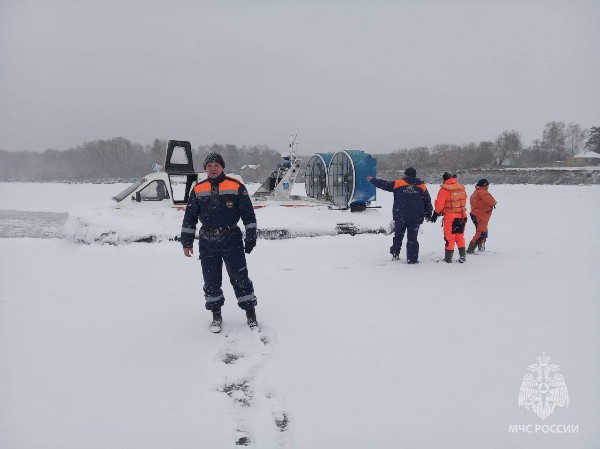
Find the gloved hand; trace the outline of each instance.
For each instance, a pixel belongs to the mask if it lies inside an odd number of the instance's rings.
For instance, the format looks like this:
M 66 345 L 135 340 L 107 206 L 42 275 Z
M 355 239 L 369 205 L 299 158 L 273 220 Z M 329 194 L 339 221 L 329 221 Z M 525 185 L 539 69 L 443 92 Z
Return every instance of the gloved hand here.
M 250 254 L 256 245 L 256 241 L 254 240 L 250 240 L 245 242 L 244 250 L 246 254 Z
M 433 224 L 434 223 L 436 222 L 438 217 L 439 217 L 439 214 L 436 212 L 434 212 L 431 217 L 430 220 Z
M 428 222 L 430 222 L 432 218 L 432 215 L 425 215 L 425 220 Z

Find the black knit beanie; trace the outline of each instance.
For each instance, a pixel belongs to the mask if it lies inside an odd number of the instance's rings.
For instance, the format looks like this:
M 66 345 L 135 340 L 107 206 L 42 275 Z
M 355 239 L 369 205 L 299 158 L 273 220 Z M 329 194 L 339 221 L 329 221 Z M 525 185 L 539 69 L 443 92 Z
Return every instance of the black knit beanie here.
M 213 162 L 217 163 L 221 165 L 224 170 L 225 166 L 225 165 L 223 157 L 218 153 L 214 152 L 212 152 L 207 155 L 205 159 L 203 168 L 206 169 L 207 164 Z

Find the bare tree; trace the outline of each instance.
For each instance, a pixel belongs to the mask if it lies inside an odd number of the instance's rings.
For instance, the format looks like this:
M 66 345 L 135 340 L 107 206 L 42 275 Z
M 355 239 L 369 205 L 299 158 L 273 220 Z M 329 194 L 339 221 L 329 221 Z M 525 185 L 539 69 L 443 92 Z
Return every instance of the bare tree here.
M 458 145 L 450 144 L 437 144 L 432 147 L 432 152 L 436 159 L 436 165 L 440 168 L 444 170 L 450 171 L 454 171 L 460 168 L 461 158 L 460 152 L 460 148 Z
M 600 127 L 592 127 L 589 134 L 589 137 L 586 143 L 585 148 L 590 151 L 599 152 L 600 154 Z
M 587 130 L 582 128 L 579 124 L 570 123 L 566 128 L 565 151 L 567 156 L 573 156 L 579 152 L 582 148 L 587 135 Z
M 152 145 L 146 145 L 146 150 L 149 154 L 152 161 L 162 166 L 165 162 L 165 150 L 167 146 L 167 141 L 155 138 Z
M 513 159 L 518 155 L 522 148 L 522 141 L 520 133 L 514 130 L 509 131 L 505 131 L 495 139 L 493 148 L 493 152 L 496 159 L 496 163 L 499 167 L 506 162 Z
M 542 150 L 547 153 L 547 162 L 563 160 L 565 157 L 566 140 L 567 136 L 566 131 L 566 124 L 561 121 L 552 121 L 546 123 L 542 136 L 541 147 Z
M 460 160 L 460 168 L 464 169 L 473 168 L 480 168 L 492 166 L 495 162 L 493 151 L 493 142 L 483 141 L 478 144 L 473 142 L 462 146 Z

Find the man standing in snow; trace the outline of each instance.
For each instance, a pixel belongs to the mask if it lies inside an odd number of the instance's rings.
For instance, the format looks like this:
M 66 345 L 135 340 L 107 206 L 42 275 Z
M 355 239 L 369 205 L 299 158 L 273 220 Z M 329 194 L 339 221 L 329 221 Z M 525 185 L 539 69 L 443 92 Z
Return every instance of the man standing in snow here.
M 246 188 L 241 182 L 224 174 L 225 161 L 219 153 L 209 153 L 203 165 L 208 177 L 196 185 L 190 193 L 181 231 L 181 240 L 185 257 L 190 257 L 193 253 L 193 246 L 197 222 L 202 222 L 199 234 L 199 251 L 204 281 L 204 293 L 206 301 L 206 308 L 213 312 L 213 320 L 209 330 L 220 333 L 222 321 L 221 308 L 225 302 L 222 289 L 222 268 L 224 262 L 239 305 L 246 313 L 248 325 L 252 328 L 258 327 L 255 310 L 257 302 L 252 283 L 248 276 L 245 254 L 250 254 L 256 244 L 257 225 L 254 210 Z M 237 224 L 241 217 L 246 229 L 245 241 L 242 240 L 242 233 Z
M 395 181 L 387 181 L 367 176 L 367 180 L 378 188 L 394 193 L 393 213 L 394 225 L 394 233 L 393 244 L 390 251 L 394 260 L 398 260 L 405 232 L 407 233 L 407 263 L 412 264 L 418 263 L 419 245 L 417 238 L 420 225 L 425 219 L 429 220 L 432 214 L 432 204 L 430 196 L 425 185 L 416 175 L 416 171 L 412 166 L 405 170 L 403 178 Z
M 469 245 L 466 253 L 474 254 L 476 246 L 482 252 L 485 248 L 485 243 L 488 236 L 488 224 L 493 210 L 497 203 L 493 196 L 488 192 L 489 183 L 487 179 L 481 179 L 476 183 L 475 191 L 470 198 L 471 211 L 470 216 L 476 228 L 476 232 Z
M 437 196 L 435 203 L 435 211 L 431 220 L 434 224 L 439 216 L 443 215 L 443 224 L 445 244 L 445 256 L 444 261 L 452 264 L 455 242 L 458 247 L 460 257 L 458 262 L 463 263 L 466 261 L 466 250 L 465 246 L 464 233 L 467 220 L 466 209 L 466 199 L 467 197 L 465 187 L 457 182 L 457 175 L 446 172 L 443 175 L 443 183 Z

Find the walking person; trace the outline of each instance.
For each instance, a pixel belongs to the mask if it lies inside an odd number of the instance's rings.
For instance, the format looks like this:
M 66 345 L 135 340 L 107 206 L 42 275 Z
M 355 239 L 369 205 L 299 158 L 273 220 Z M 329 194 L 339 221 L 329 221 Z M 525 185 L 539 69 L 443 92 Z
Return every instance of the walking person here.
M 193 253 L 193 246 L 197 222 L 201 222 L 198 246 L 204 281 L 204 294 L 206 302 L 206 309 L 212 311 L 213 319 L 210 330 L 215 333 L 220 332 L 222 321 L 221 308 L 225 302 L 222 288 L 222 268 L 224 263 L 236 296 L 239 307 L 245 311 L 248 325 L 252 328 L 258 328 L 255 310 L 257 302 L 252 283 L 248 276 L 245 254 L 250 254 L 256 244 L 257 225 L 254 210 L 246 188 L 241 182 L 224 174 L 225 162 L 219 153 L 209 153 L 203 165 L 208 177 L 199 183 L 192 189 L 185 213 L 181 233 L 181 239 L 184 255 L 189 258 Z M 245 241 L 242 240 L 242 233 L 237 224 L 241 217 L 246 230 Z
M 407 236 L 406 250 L 407 254 L 407 263 L 412 264 L 418 263 L 419 248 L 418 235 L 419 228 L 425 219 L 429 220 L 433 209 L 430 195 L 425 185 L 416 175 L 416 171 L 412 166 L 404 171 L 404 177 L 395 181 L 389 181 L 367 176 L 367 180 L 378 188 L 394 193 L 393 213 L 394 225 L 394 234 L 393 243 L 390 249 L 393 260 L 398 260 L 405 232 Z
M 471 195 L 470 200 L 471 211 L 470 216 L 476 228 L 476 232 L 469 245 L 466 253 L 474 254 L 477 247 L 479 251 L 485 251 L 485 242 L 488 236 L 488 224 L 492 214 L 493 210 L 496 206 L 497 202 L 488 190 L 489 184 L 488 179 L 480 179 L 475 186 L 475 192 Z
M 465 246 L 464 233 L 467 220 L 466 207 L 466 199 L 467 197 L 465 187 L 457 182 L 457 175 L 446 172 L 443 175 L 443 182 L 437 196 L 435 203 L 435 210 L 431 220 L 434 224 L 439 216 L 443 214 L 443 224 L 445 244 L 445 254 L 444 261 L 448 263 L 452 263 L 455 244 L 458 248 L 459 254 L 459 262 L 463 264 L 466 260 L 466 250 Z

